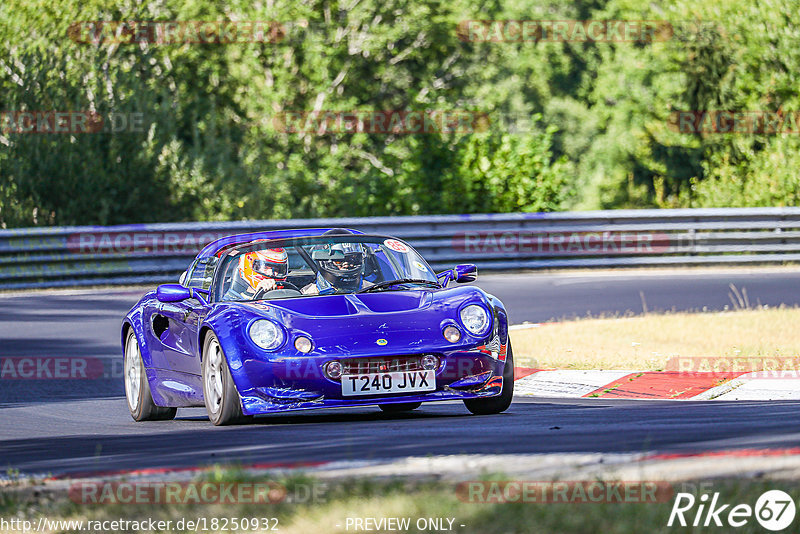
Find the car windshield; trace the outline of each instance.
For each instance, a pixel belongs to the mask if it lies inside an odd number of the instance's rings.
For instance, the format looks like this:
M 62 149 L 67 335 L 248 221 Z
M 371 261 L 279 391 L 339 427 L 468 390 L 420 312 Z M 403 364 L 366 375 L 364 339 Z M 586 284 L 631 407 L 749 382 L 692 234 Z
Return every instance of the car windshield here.
M 255 241 L 232 248 L 221 259 L 214 298 L 219 301 L 236 301 L 265 300 L 323 295 L 404 290 L 440 287 L 435 273 L 423 258 L 408 244 L 395 238 L 349 234 L 342 235 Z

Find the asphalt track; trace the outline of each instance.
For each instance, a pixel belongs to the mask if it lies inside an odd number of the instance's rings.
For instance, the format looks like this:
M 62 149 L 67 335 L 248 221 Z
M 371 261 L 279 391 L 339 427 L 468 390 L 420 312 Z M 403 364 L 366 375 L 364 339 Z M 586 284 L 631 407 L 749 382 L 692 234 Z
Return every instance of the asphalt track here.
M 143 292 L 142 288 L 100 291 L 46 292 L 0 295 L 0 358 L 82 356 L 103 361 L 105 377 L 89 380 L 0 378 L 0 471 L 11 467 L 25 473 L 74 473 L 124 469 L 191 466 L 226 461 L 256 463 L 361 460 L 462 453 L 491 453 L 696 451 L 736 448 L 787 447 L 800 443 L 800 402 L 739 402 L 733 403 L 605 400 L 597 399 L 542 399 L 517 401 L 507 413 L 496 416 L 471 416 L 460 403 L 430 404 L 411 414 L 390 416 L 371 408 L 308 412 L 258 418 L 255 424 L 244 427 L 213 428 L 202 409 L 181 409 L 175 422 L 133 423 L 121 394 L 119 320 Z M 574 316 L 637 313 L 647 310 L 713 310 L 731 306 L 729 283 L 746 290 L 751 305 L 800 305 L 800 269 L 738 270 L 701 271 L 483 275 L 477 283 L 505 301 L 513 323 L 540 322 Z

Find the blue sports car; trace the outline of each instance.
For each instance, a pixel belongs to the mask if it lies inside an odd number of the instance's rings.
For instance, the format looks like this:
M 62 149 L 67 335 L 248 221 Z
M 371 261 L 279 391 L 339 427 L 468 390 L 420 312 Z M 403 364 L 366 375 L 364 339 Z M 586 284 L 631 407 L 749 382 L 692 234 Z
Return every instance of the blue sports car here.
M 126 398 L 131 415 L 137 421 L 174 418 L 178 407 L 205 406 L 212 424 L 219 425 L 247 422 L 255 415 L 306 409 L 378 404 L 386 412 L 410 411 L 429 401 L 462 400 L 473 414 L 493 414 L 507 410 L 513 398 L 514 368 L 506 310 L 498 299 L 475 286 L 447 286 L 476 280 L 476 266 L 464 265 L 436 274 L 421 256 L 403 240 L 342 229 L 304 229 L 272 231 L 231 236 L 211 242 L 199 253 L 178 284 L 165 284 L 144 295 L 125 317 L 122 326 Z

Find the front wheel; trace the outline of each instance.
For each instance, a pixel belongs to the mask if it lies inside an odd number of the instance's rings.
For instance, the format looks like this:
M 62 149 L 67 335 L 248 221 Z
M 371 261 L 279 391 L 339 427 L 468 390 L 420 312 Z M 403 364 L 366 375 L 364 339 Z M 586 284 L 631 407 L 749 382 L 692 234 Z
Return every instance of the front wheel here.
M 509 341 L 507 349 L 507 355 L 503 372 L 503 387 L 500 395 L 495 397 L 470 399 L 464 401 L 465 405 L 470 412 L 477 415 L 487 415 L 500 413 L 508 409 L 512 401 L 514 386 L 514 365 L 512 349 Z
M 203 379 L 204 401 L 210 421 L 217 426 L 250 422 L 253 416 L 244 416 L 242 410 L 241 399 L 233 381 L 225 355 L 215 334 L 209 332 L 205 339 L 204 346 L 202 368 Z
M 177 409 L 173 407 L 160 407 L 154 403 L 142 359 L 139 345 L 132 328 L 128 334 L 126 340 L 124 356 L 125 389 L 127 402 L 132 418 L 136 421 L 170 420 L 175 417 Z

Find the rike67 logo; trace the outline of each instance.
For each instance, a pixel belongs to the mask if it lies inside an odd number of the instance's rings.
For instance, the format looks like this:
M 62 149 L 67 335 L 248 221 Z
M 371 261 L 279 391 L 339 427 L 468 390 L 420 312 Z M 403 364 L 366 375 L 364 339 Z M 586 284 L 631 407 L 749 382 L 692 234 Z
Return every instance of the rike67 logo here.
M 685 526 L 704 527 L 715 526 L 719 527 L 726 526 L 737 528 L 746 525 L 754 518 L 764 528 L 771 531 L 780 531 L 790 527 L 796 515 L 796 506 L 791 496 L 780 490 L 770 490 L 759 496 L 753 508 L 748 504 L 738 504 L 734 505 L 720 502 L 720 495 L 717 491 L 711 496 L 705 492 L 697 500 L 692 493 L 677 493 L 671 512 L 667 526 Z

